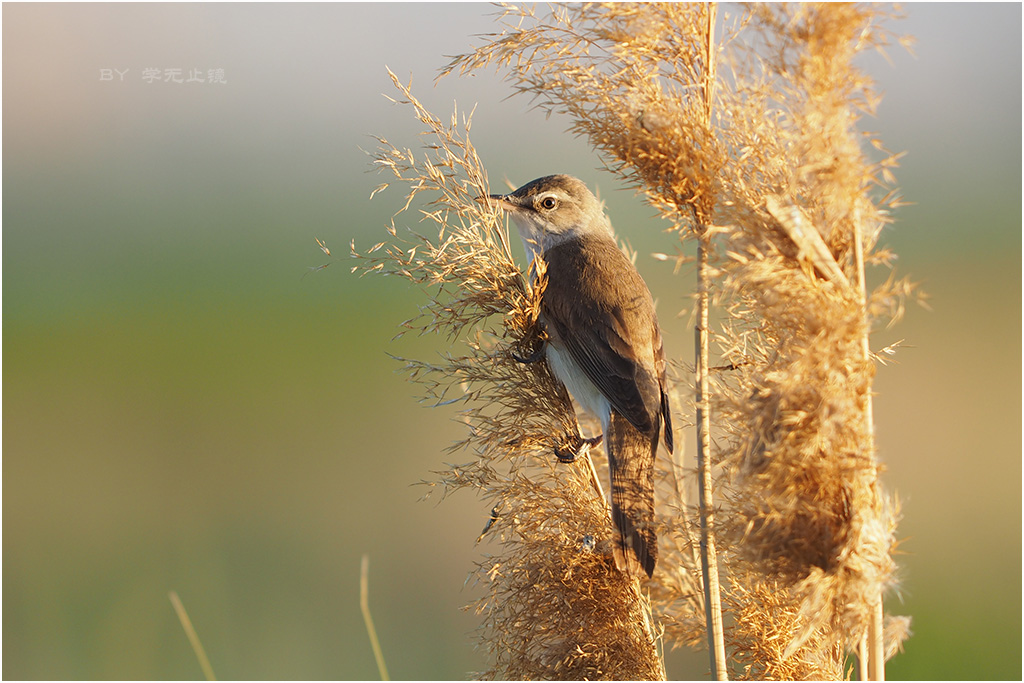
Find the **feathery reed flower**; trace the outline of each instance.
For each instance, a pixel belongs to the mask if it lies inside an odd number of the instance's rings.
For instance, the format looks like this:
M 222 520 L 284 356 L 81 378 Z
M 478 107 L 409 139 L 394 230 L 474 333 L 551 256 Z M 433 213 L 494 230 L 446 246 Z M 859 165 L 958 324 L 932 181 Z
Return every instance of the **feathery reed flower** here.
M 399 274 L 431 290 L 430 301 L 408 327 L 461 338 L 469 352 L 435 365 L 409 360 L 408 369 L 438 403 L 464 401 L 471 461 L 440 474 L 444 489 L 473 488 L 495 508 L 484 535 L 501 540 L 499 553 L 480 562 L 482 638 L 494 661 L 485 678 L 664 678 L 657 637 L 676 645 L 700 642 L 704 607 L 723 593 L 728 661 L 711 661 L 716 677 L 732 672 L 746 678 L 842 678 L 850 651 L 872 666 L 862 672 L 876 677 L 906 631 L 907 620 L 890 620 L 890 641 L 883 641 L 881 599 L 896 575 L 892 555 L 898 506 L 880 487 L 870 392 L 876 365 L 868 337 L 877 321 L 897 318 L 914 287 L 891 276 L 869 292 L 865 268 L 891 268 L 891 257 L 877 242 L 898 200 L 890 170 L 898 159 L 855 128 L 862 112 L 871 112 L 878 99 L 854 58 L 860 51 L 889 44 L 882 9 L 857 5 L 754 5 L 716 24 L 714 11 L 703 5 L 654 3 L 556 6 L 544 17 L 520 5 L 505 5 L 502 31 L 451 63 L 444 74 L 496 66 L 543 110 L 568 115 L 571 133 L 587 138 L 608 169 L 639 190 L 684 240 L 699 242 L 702 353 L 696 366 L 703 494 L 709 496 L 713 473 L 718 504 L 706 501 L 695 514 L 685 502 L 680 462 L 660 468 L 661 563 L 645 594 L 636 582 L 612 570 L 599 542 L 611 533 L 604 500 L 590 489 L 586 462 L 558 466 L 551 453 L 579 434 L 571 401 L 543 363 L 522 366 L 513 357 L 534 346 L 543 263 L 531 281 L 514 265 L 500 218 L 473 199 L 489 193 L 482 165 L 455 117 L 445 126 L 391 76 L 433 138 L 425 158 L 382 142 L 375 162 L 410 189 L 401 214 L 427 192 L 432 197 L 419 212 L 438 227 L 437 239 L 419 237 L 409 246 L 379 244 L 364 255 L 364 270 Z M 704 553 L 704 572 L 723 571 L 724 586 L 702 579 L 697 550 L 717 541 L 718 561 Z M 706 340 L 714 340 L 720 364 L 710 366 Z M 711 304 L 722 322 L 714 330 L 705 321 Z M 864 139 L 883 156 L 871 161 Z

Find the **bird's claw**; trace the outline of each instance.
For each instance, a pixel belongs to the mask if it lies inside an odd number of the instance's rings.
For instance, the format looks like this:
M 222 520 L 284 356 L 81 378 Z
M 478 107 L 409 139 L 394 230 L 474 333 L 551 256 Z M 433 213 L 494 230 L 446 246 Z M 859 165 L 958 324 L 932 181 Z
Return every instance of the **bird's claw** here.
M 591 438 L 585 438 L 577 433 L 570 443 L 557 445 L 554 450 L 557 460 L 564 464 L 573 463 L 579 457 L 587 455 L 590 449 L 600 444 L 603 439 L 603 433 Z
M 548 336 L 543 324 L 538 321 L 536 326 L 528 337 L 520 341 L 529 343 L 530 347 L 536 344 L 536 348 L 527 356 L 521 356 L 514 351 L 511 352 L 512 358 L 518 362 L 524 364 L 530 364 L 535 363 L 543 359 L 545 354 L 545 348 Z
M 519 355 L 513 351 L 511 354 L 512 358 L 516 361 L 523 364 L 531 364 L 540 361 L 543 357 L 545 348 L 543 343 L 535 349 L 532 353 L 525 357 Z
M 493 526 L 500 516 L 500 504 L 493 507 L 489 518 L 485 526 L 479 535 L 476 543 L 479 543 Z

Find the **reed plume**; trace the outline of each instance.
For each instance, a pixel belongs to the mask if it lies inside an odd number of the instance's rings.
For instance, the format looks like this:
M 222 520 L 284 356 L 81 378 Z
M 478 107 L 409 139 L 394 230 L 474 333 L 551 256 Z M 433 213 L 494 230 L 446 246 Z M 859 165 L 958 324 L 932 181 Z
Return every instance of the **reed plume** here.
M 531 283 L 513 262 L 506 227 L 498 213 L 474 199 L 490 193 L 485 172 L 467 135 L 472 118 L 444 123 L 428 112 L 392 73 L 394 83 L 432 137 L 423 156 L 383 140 L 374 162 L 409 190 L 400 214 L 412 209 L 437 227 L 436 235 L 400 238 L 394 223 L 389 230 L 392 240 L 352 254 L 362 260 L 356 270 L 403 276 L 428 290 L 428 300 L 418 317 L 403 324 L 409 330 L 442 333 L 466 346 L 465 355 L 449 355 L 439 364 L 406 359 L 406 368 L 434 405 L 462 404 L 469 435 L 449 450 L 473 454 L 469 462 L 451 465 L 430 483 L 447 493 L 464 488 L 475 490 L 493 509 L 480 540 L 499 539 L 499 552 L 480 561 L 477 576 L 486 593 L 475 607 L 483 616 L 481 641 L 492 656 L 492 669 L 479 675 L 484 678 L 648 679 L 665 677 L 648 604 L 633 580 L 614 570 L 608 546 L 613 530 L 603 497 L 594 490 L 589 457 L 560 465 L 554 454 L 577 451 L 580 429 L 569 395 L 543 363 L 522 364 L 515 358 L 529 356 L 537 340 L 540 295 L 546 279 L 541 261 Z
M 868 341 L 873 325 L 898 318 L 913 286 L 891 274 L 891 255 L 877 244 L 898 200 L 891 172 L 898 158 L 856 127 L 878 102 L 869 78 L 853 64 L 858 52 L 891 44 L 879 7 L 853 5 L 755 5 L 718 21 L 706 5 L 665 4 L 556 6 L 544 17 L 522 6 L 504 6 L 503 32 L 489 36 L 477 50 L 454 59 L 445 73 L 497 68 L 541 109 L 568 116 L 570 131 L 587 139 L 608 169 L 639 191 L 684 241 L 699 243 L 702 306 L 713 305 L 715 314 L 699 331 L 715 345 L 694 364 L 706 460 L 701 469 L 708 495 L 713 478 L 717 499 L 694 510 L 686 502 L 682 463 L 661 462 L 659 487 L 660 565 L 645 588 L 611 568 L 605 541 L 612 533 L 604 500 L 590 486 L 588 459 L 560 466 L 551 455 L 579 437 L 572 403 L 543 363 L 517 363 L 534 346 L 543 263 L 530 279 L 516 268 L 500 218 L 473 199 L 490 192 L 482 165 L 468 139 L 469 118 L 444 125 L 391 76 L 432 137 L 424 157 L 382 141 L 375 162 L 409 189 L 402 212 L 415 207 L 438 233 L 401 245 L 393 222 L 391 240 L 361 254 L 363 270 L 399 274 L 429 289 L 430 299 L 410 329 L 445 332 L 468 350 L 437 365 L 408 360 L 407 367 L 436 403 L 466 402 L 468 463 L 448 468 L 435 483 L 445 489 L 474 488 L 495 510 L 483 536 L 499 540 L 498 553 L 481 561 L 477 575 L 484 587 L 481 640 L 493 659 L 487 678 L 664 678 L 658 644 L 692 646 L 704 638 L 705 610 L 720 590 L 728 628 L 710 639 L 725 655 L 711 661 L 714 675 L 758 679 L 844 678 L 849 652 L 872 664 L 861 673 L 881 678 L 884 662 L 906 632 L 906 620 L 893 620 L 887 645 L 881 629 L 881 595 L 894 584 L 896 502 L 881 489 L 874 443 L 871 389 L 876 363 Z M 865 268 L 890 272 L 869 291 Z M 719 563 L 723 586 L 707 580 Z M 706 552 L 709 542 L 719 548 L 717 562 Z

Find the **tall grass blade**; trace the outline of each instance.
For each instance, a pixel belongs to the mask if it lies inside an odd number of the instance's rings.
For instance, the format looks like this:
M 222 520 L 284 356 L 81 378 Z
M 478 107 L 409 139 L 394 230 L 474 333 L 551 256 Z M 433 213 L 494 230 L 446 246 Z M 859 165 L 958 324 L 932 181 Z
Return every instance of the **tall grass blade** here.
M 213 681 L 217 680 L 203 647 L 183 605 L 176 591 L 170 591 L 168 595 L 170 600 L 189 641 L 205 677 L 209 681 Z
M 363 554 L 361 564 L 360 589 L 360 606 L 380 677 L 383 682 L 390 680 L 370 611 L 368 599 L 368 571 L 369 559 L 368 554 Z

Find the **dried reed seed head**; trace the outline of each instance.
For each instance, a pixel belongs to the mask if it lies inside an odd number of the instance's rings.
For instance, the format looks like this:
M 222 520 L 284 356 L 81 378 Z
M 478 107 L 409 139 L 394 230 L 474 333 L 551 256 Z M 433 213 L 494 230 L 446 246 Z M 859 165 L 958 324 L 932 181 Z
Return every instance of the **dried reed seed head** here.
M 629 587 L 630 580 L 612 569 L 609 557 L 593 547 L 595 531 L 610 531 L 610 524 L 602 503 L 586 493 L 587 481 L 584 469 L 571 466 L 571 474 L 541 481 L 519 477 L 514 480 L 496 529 L 507 552 L 480 564 L 480 575 L 493 589 L 476 607 L 487 616 L 485 644 L 496 658 L 495 667 L 484 677 L 592 679 L 597 678 L 648 678 L 659 671 L 660 663 L 647 644 L 640 612 L 644 607 Z
M 499 553 L 480 565 L 479 579 L 487 593 L 478 606 L 485 613 L 483 641 L 494 654 L 493 667 L 484 677 L 519 678 L 648 678 L 665 677 L 649 625 L 650 606 L 641 600 L 635 584 L 615 571 L 602 540 L 613 535 L 603 502 L 590 491 L 581 463 L 557 466 L 552 455 L 566 434 L 578 434 L 575 412 L 564 388 L 554 380 L 544 363 L 524 365 L 514 359 L 536 343 L 540 296 L 546 277 L 539 261 L 532 286 L 512 260 L 507 233 L 495 212 L 472 200 L 487 192 L 486 179 L 468 139 L 453 125 L 448 127 L 428 112 L 396 78 L 396 85 L 434 138 L 426 157 L 385 144 L 377 158 L 380 166 L 410 188 L 400 213 L 415 211 L 438 228 L 436 237 L 415 235 L 403 244 L 393 226 L 394 244 L 375 247 L 361 257 L 366 271 L 400 275 L 427 289 L 430 298 L 419 315 L 405 324 L 417 332 L 442 332 L 466 345 L 464 355 L 450 355 L 435 363 L 406 360 L 406 368 L 434 405 L 460 403 L 469 434 L 451 449 L 472 452 L 473 460 L 444 469 L 432 484 L 444 494 L 466 488 L 474 490 L 495 510 L 479 540 L 484 548 L 500 538 Z
M 874 248 L 895 194 L 874 200 L 869 189 L 890 183 L 894 155 L 872 164 L 864 155 L 856 129 L 858 108 L 869 111 L 876 100 L 869 80 L 850 61 L 859 50 L 888 41 L 875 6 L 781 5 L 747 7 L 738 17 L 725 17 L 714 40 L 708 32 L 709 8 L 682 4 L 557 6 L 550 17 L 538 17 L 527 7 L 505 5 L 506 30 L 447 68 L 464 72 L 492 65 L 508 69 L 515 88 L 531 95 L 542 110 L 569 114 L 572 133 L 588 138 L 609 168 L 639 188 L 662 216 L 702 239 L 726 321 L 717 336 L 728 370 L 714 377 L 717 424 L 724 462 L 716 521 L 731 543 L 724 554 L 730 581 L 725 599 L 736 618 L 730 649 L 749 677 L 841 677 L 843 650 L 862 632 L 871 596 L 891 579 L 895 520 L 878 486 L 869 410 L 873 364 L 862 342 L 876 316 L 899 310 L 910 285 L 890 279 L 871 293 L 863 292 L 862 263 L 886 262 Z M 600 572 L 601 557 L 580 552 L 602 511 L 581 505 L 561 475 L 542 462 L 551 435 L 575 420 L 568 399 L 543 369 L 522 372 L 507 350 L 529 341 L 536 318 L 536 297 L 514 265 L 496 217 L 471 199 L 487 192 L 485 176 L 469 141 L 431 115 L 394 79 L 436 141 L 428 161 L 386 145 L 377 162 L 411 187 L 405 210 L 422 191 L 437 195 L 422 215 L 439 226 L 439 238 L 369 263 L 443 290 L 411 326 L 470 338 L 470 354 L 436 366 L 415 366 L 440 401 L 458 383 L 475 402 L 466 412 L 475 465 L 448 473 L 446 486 L 473 486 L 505 509 L 491 531 L 507 541 L 500 555 L 481 567 L 487 582 L 485 638 L 496 659 L 490 677 L 612 676 L 609 657 L 635 618 L 606 612 L 629 603 L 630 592 L 615 588 L 616 575 Z M 668 565 L 654 579 L 658 611 L 676 643 L 693 641 L 695 572 Z M 693 568 L 692 525 L 670 516 L 662 523 L 687 535 L 667 538 L 667 557 Z M 795 208 L 811 232 L 797 233 L 769 209 L 769 196 Z M 504 326 L 489 345 L 469 334 L 498 314 Z M 559 583 L 568 573 L 584 581 Z
M 735 435 L 726 450 L 734 494 L 717 518 L 736 533 L 737 572 L 766 571 L 793 581 L 828 569 L 831 599 L 820 602 L 829 612 L 854 595 L 842 585 L 869 589 L 857 577 L 884 581 L 891 534 L 866 532 L 877 527 L 879 500 L 866 403 L 874 368 L 861 349 L 870 323 L 857 290 L 859 259 L 870 261 L 879 230 L 888 219 L 881 207 L 866 199 L 865 188 L 889 182 L 892 157 L 874 165 L 864 158 L 856 131 L 857 109 L 874 101 L 869 80 L 851 64 L 854 53 L 888 38 L 877 26 L 878 8 L 857 6 L 756 6 L 724 31 L 719 54 L 723 77 L 718 79 L 699 39 L 705 9 L 693 6 L 643 5 L 563 10 L 547 24 L 543 19 L 513 30 L 452 64 L 469 70 L 493 63 L 509 67 L 518 88 L 535 96 L 541 108 L 570 114 L 573 132 L 585 136 L 608 157 L 607 166 L 639 185 L 662 214 L 680 226 L 695 221 L 721 281 L 716 291 L 732 316 L 720 336 L 724 358 L 743 371 L 718 385 L 719 432 Z M 801 209 L 821 248 L 800 243 L 764 209 L 768 196 L 780 196 Z M 870 294 L 868 315 L 901 306 L 901 285 L 889 283 Z M 835 673 L 836 633 L 832 631 L 824 672 Z M 803 599 L 798 591 L 788 596 L 794 606 Z M 709 100 L 707 79 L 717 79 Z

